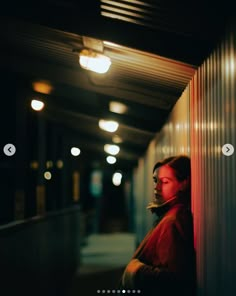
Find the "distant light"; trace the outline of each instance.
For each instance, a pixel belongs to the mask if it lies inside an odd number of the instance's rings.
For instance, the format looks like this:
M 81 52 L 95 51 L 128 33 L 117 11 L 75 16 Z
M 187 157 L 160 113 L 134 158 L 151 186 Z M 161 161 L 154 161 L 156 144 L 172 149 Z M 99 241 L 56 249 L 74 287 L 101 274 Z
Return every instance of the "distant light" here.
M 112 141 L 117 144 L 122 143 L 123 142 L 122 138 L 117 135 L 115 135 L 112 137 Z
M 104 147 L 104 151 L 108 153 L 109 154 L 113 155 L 117 155 L 118 154 L 120 150 L 119 146 L 115 145 L 105 144 Z
M 33 86 L 34 91 L 44 94 L 50 94 L 52 92 L 53 88 L 52 84 L 48 81 L 44 80 L 40 81 L 36 81 L 32 83 L 32 88 Z
M 79 62 L 81 67 L 87 70 L 88 70 L 101 74 L 105 73 L 109 70 L 111 63 L 111 62 L 110 58 L 104 55 L 91 50 L 85 49 L 84 49 L 80 52 L 79 57 Z
M 115 186 L 119 186 L 121 183 L 122 178 L 122 174 L 118 172 L 117 172 L 113 174 L 112 181 Z
M 99 127 L 104 130 L 110 132 L 114 132 L 118 129 L 119 125 L 116 121 L 108 120 L 101 119 L 100 121 L 99 119 Z
M 107 156 L 106 161 L 110 164 L 114 164 L 116 162 L 116 158 L 113 156 Z
M 30 164 L 31 169 L 35 169 L 34 170 L 38 169 L 39 165 L 40 164 L 36 161 L 32 161 Z
M 79 148 L 75 147 L 72 147 L 71 150 L 71 154 L 74 156 L 78 156 L 80 153 L 81 152 Z
M 48 169 L 53 167 L 53 162 L 51 161 L 47 161 L 46 164 L 46 168 Z
M 52 176 L 52 174 L 48 171 L 47 170 L 44 174 L 44 178 L 47 180 L 51 180 Z
M 31 102 L 31 106 L 33 110 L 37 111 L 41 111 L 44 107 L 45 104 L 41 101 L 37 100 L 32 100 Z
M 63 164 L 64 165 L 62 160 L 58 160 L 56 164 L 58 166 L 56 167 L 60 169 L 63 168 Z
M 109 109 L 110 111 L 115 113 L 122 114 L 128 111 L 126 110 L 128 109 L 126 105 L 122 103 L 113 101 L 112 100 L 109 104 Z

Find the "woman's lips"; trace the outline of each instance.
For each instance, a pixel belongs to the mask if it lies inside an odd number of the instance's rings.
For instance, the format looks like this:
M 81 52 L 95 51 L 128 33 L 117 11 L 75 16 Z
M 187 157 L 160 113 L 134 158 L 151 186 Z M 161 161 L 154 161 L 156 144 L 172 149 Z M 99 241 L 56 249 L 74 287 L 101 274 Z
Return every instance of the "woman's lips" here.
M 154 192 L 154 195 L 156 199 L 158 199 L 162 198 L 162 195 L 160 193 L 156 192 Z

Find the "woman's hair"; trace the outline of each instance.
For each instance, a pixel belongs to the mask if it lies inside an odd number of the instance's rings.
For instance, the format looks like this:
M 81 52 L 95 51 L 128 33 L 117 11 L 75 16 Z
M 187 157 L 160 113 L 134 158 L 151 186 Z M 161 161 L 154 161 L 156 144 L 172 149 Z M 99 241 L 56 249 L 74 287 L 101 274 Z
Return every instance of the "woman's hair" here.
M 171 157 L 165 158 L 164 160 L 160 161 L 159 161 L 154 165 L 153 170 L 153 174 L 155 170 L 160 167 L 168 163 L 176 157 L 177 156 L 173 156 Z
M 175 173 L 175 175 L 178 181 L 182 181 L 188 179 L 190 179 L 191 175 L 191 170 L 190 159 L 188 156 L 184 155 L 181 155 L 177 156 L 173 156 L 166 158 L 163 160 L 156 163 L 153 168 L 153 172 L 158 168 L 164 165 L 167 165 L 173 169 Z
M 175 157 L 166 164 L 173 169 L 175 173 L 175 175 L 178 181 L 182 181 L 188 179 L 190 180 L 191 174 L 191 170 L 190 159 L 189 157 L 184 155 L 180 155 Z

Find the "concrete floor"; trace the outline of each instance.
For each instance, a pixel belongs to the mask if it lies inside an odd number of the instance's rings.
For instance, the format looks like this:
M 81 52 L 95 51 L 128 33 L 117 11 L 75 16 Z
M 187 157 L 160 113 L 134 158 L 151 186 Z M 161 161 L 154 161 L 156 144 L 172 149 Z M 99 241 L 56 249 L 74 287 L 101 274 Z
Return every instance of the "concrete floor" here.
M 109 234 L 94 234 L 89 236 L 87 242 L 86 246 L 83 246 L 81 252 L 81 265 L 74 276 L 68 296 L 79 296 L 86 295 L 84 296 L 111 295 L 115 295 L 115 290 L 117 290 L 122 273 L 126 265 L 129 261 L 135 249 L 135 238 L 133 234 L 125 233 L 113 233 Z

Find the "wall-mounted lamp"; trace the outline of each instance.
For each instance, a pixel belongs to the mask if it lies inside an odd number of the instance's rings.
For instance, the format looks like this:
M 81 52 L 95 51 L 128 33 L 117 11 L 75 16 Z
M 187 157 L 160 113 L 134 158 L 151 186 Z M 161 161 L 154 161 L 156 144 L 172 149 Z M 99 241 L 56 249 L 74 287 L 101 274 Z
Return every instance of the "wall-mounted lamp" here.
M 120 147 L 116 145 L 106 144 L 104 146 L 104 151 L 109 154 L 113 155 L 113 156 L 118 154 L 120 150 Z
M 111 132 L 115 132 L 118 128 L 119 126 L 118 122 L 112 120 L 108 120 L 100 119 L 98 124 L 100 128 L 100 129 L 113 133 Z
M 88 49 L 84 49 L 80 52 L 79 56 L 79 60 L 81 67 L 87 70 L 94 71 L 94 72 L 102 74 L 107 72 L 109 70 L 111 63 L 111 62 L 110 58 L 104 55 Z

